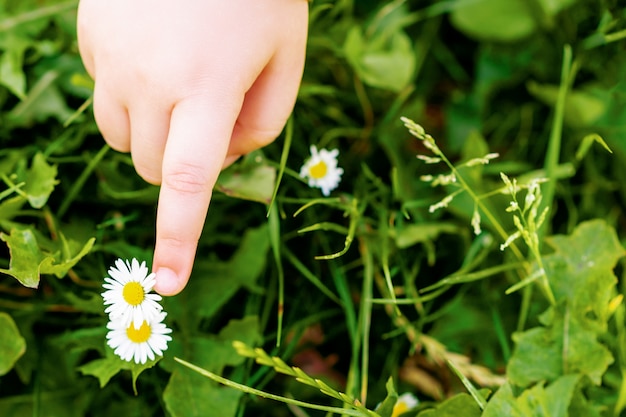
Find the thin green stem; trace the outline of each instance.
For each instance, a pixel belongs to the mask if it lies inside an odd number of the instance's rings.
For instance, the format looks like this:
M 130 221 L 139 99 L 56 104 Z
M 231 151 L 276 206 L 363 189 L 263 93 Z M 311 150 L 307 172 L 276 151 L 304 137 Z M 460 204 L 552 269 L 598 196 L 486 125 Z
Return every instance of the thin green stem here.
M 76 9 L 78 2 L 77 0 L 72 0 L 70 1 L 45 7 L 38 8 L 18 15 L 3 19 L 0 23 L 0 32 L 5 32 L 10 30 L 19 25 L 33 21 L 53 16 L 66 11 Z
M 57 213 L 57 218 L 62 218 L 69 208 L 89 177 L 96 167 L 104 157 L 110 148 L 108 145 L 104 145 L 101 149 L 90 161 L 76 181 L 74 183 L 68 192 L 66 197 L 63 201 Z
M 179 363 L 206 377 L 226 386 L 236 389 L 249 394 L 301 407 L 325 411 L 329 413 L 359 417 L 380 417 L 377 413 L 367 410 L 366 411 L 326 406 L 309 403 L 293 399 L 272 394 L 243 385 L 222 377 L 204 369 L 196 366 L 182 359 L 175 357 L 174 359 Z
M 556 186 L 556 171 L 559 164 L 565 106 L 565 102 L 568 90 L 573 78 L 573 74 L 571 74 L 572 62 L 572 50 L 569 45 L 565 45 L 563 52 L 563 59 L 561 71 L 561 79 L 549 141 L 544 167 L 548 180 L 542 188 L 543 201 L 539 208 L 540 213 L 545 207 L 553 206 Z M 539 231 L 540 238 L 542 235 L 541 230 L 547 232 L 548 225 Z

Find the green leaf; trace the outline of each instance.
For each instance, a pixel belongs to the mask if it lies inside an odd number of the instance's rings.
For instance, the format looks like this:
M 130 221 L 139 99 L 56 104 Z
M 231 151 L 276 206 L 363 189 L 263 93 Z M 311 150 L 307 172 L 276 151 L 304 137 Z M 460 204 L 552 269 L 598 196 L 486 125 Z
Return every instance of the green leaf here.
M 257 316 L 249 316 L 241 320 L 235 319 L 229 321 L 228 325 L 222 329 L 218 335 L 203 335 L 191 337 L 187 340 L 176 340 L 172 342 L 172 354 L 167 357 L 163 365 L 169 369 L 175 364 L 171 360 L 171 356 L 185 356 L 199 366 L 212 372 L 220 374 L 223 370 L 225 366 L 235 366 L 244 362 L 245 358 L 237 354 L 232 345 L 233 340 L 240 340 L 247 344 L 254 345 L 259 342 L 259 324 Z M 184 345 L 177 348 L 175 344 Z
M 613 361 L 611 352 L 597 340 L 606 330 L 609 317 L 609 305 L 617 280 L 613 273 L 613 268 L 624 253 L 614 230 L 601 220 L 593 220 L 580 224 L 570 236 L 555 236 L 548 238 L 548 242 L 556 251 L 552 254 L 544 257 L 543 261 L 557 305 L 548 309 L 540 318 L 545 327 L 538 327 L 513 335 L 517 347 L 507 367 L 507 375 L 512 383 L 524 387 L 542 380 L 551 381 L 563 374 L 576 373 L 586 375 L 594 383 L 599 385 L 606 370 Z
M 489 401 L 481 417 L 527 417 L 517 402 L 513 394 L 512 388 L 509 383 L 506 383 L 500 387 Z
M 508 384 L 503 385 L 494 395 L 487 405 L 482 416 L 483 417 L 499 417 L 503 416 L 512 417 L 525 417 L 529 416 L 538 417 L 569 417 L 568 410 L 573 398 L 573 395 L 580 378 L 578 375 L 568 375 L 560 378 L 551 384 L 546 388 L 542 382 L 525 391 L 516 399 L 512 392 L 511 386 Z
M 131 371 L 133 390 L 137 393 L 136 383 L 139 376 L 142 372 L 153 367 L 161 360 L 161 357 L 156 357 L 153 361 L 148 360 L 145 364 L 138 364 L 133 361 L 125 361 L 114 354 L 112 350 L 107 347 L 107 357 L 94 360 L 78 368 L 81 373 L 85 375 L 90 375 L 96 377 L 99 381 L 101 389 L 107 385 L 111 378 L 121 371 L 126 370 Z
M 273 194 L 276 178 L 276 169 L 266 164 L 258 152 L 246 156 L 243 162 L 230 167 L 221 173 L 216 184 L 216 189 L 232 197 L 259 202 L 265 204 L 269 204 Z
M 19 230 L 14 228 L 9 236 L 0 232 L 0 239 L 7 243 L 11 257 L 8 270 L 0 268 L 0 272 L 10 275 L 17 279 L 24 286 L 32 288 L 37 288 L 39 283 L 41 266 L 44 262 L 48 265 L 52 262 L 52 258 L 42 253 L 37 244 L 35 234 L 29 229 Z
M 457 417 L 461 416 L 466 417 L 481 417 L 481 410 L 474 399 L 468 394 L 462 393 L 454 396 L 446 400 L 440 404 L 434 409 L 424 411 L 418 414 L 418 417 Z M 505 414 L 501 414 L 508 417 L 511 415 Z
M 386 89 L 397 92 L 403 89 L 412 79 L 416 65 L 416 61 L 410 38 L 400 29 L 390 35 L 386 34 L 380 34 L 372 39 L 366 38 L 360 26 L 354 26 L 348 33 L 343 48 L 346 58 L 362 81 L 371 86 Z
M 391 417 L 393 414 L 393 410 L 396 403 L 398 399 L 398 394 L 395 389 L 393 382 L 393 378 L 390 376 L 386 384 L 387 395 L 381 404 L 376 408 L 376 412 L 382 417 Z
M 174 371 L 163 394 L 163 399 L 168 412 L 174 417 L 202 417 L 211 416 L 230 417 L 236 415 L 239 401 L 243 393 L 237 390 L 220 386 L 189 369 L 183 368 Z
M 27 195 L 28 200 L 31 206 L 37 209 L 44 206 L 58 181 L 56 178 L 57 174 L 57 166 L 47 164 L 44 154 L 38 153 L 33 158 L 31 167 L 28 172 L 25 181 L 25 185 L 23 190 Z
M 26 344 L 25 340 L 21 335 L 15 323 L 9 314 L 0 311 L 0 376 L 9 372 L 13 367 L 16 362 L 24 353 L 26 349 Z
M 234 416 L 237 410 L 237 405 L 242 393 L 236 390 L 222 387 L 194 372 L 178 365 L 175 369 L 165 390 L 163 397 L 168 411 L 174 416 L 206 416 L 213 415 L 223 417 Z M 223 328 L 217 336 L 209 337 L 199 337 L 192 339 L 189 344 L 190 350 L 185 356 L 190 357 L 204 369 L 210 370 L 216 373 L 222 373 L 225 366 L 235 366 L 244 362 L 245 358 L 239 355 L 232 346 L 233 340 L 241 340 L 245 343 L 256 344 L 260 339 L 258 318 L 254 315 L 240 320 L 231 320 L 227 326 Z
M 1 272 L 14 277 L 26 287 L 37 288 L 40 280 L 40 274 L 53 274 L 60 278 L 84 256 L 90 251 L 96 238 L 89 239 L 76 254 L 76 243 L 70 244 L 61 235 L 61 242 L 65 250 L 52 254 L 44 252 L 39 246 L 34 232 L 30 229 L 13 229 L 9 235 L 0 232 L 0 239 L 7 243 L 11 257 L 8 269 L 0 269 Z
M 485 41 L 512 42 L 520 40 L 532 34 L 538 27 L 526 0 L 491 0 L 461 1 L 457 0 L 455 8 L 450 16 L 451 22 L 456 28 L 470 37 Z
M 608 349 L 597 341 L 597 335 L 593 332 L 585 329 L 574 319 L 565 322 L 559 317 L 558 321 L 555 320 L 549 328 L 534 328 L 522 333 L 513 334 L 513 339 L 516 344 L 516 348 L 507 366 L 507 375 L 510 381 L 518 386 L 525 387 L 533 383 L 544 380 L 551 381 L 563 374 L 578 373 L 588 376 L 593 383 L 600 385 L 602 376 L 613 361 L 613 357 Z
M 21 38 L 13 37 L 9 37 L 8 41 L 11 47 L 0 55 L 0 83 L 6 87 L 21 100 L 25 99 L 26 81 L 26 77 L 23 71 L 23 62 L 25 50 L 29 47 L 29 43 Z
M 560 354 L 562 346 L 559 342 L 557 333 L 556 337 L 548 329 L 537 327 L 521 333 L 514 334 L 512 338 L 516 345 L 514 353 L 507 366 L 507 375 L 510 380 L 517 385 L 524 387 L 535 381 L 556 379 L 562 373 L 562 366 Z
M 544 262 L 551 286 L 557 301 L 566 300 L 570 308 L 569 312 L 582 322 L 594 327 L 600 332 L 605 330 L 609 312 L 608 307 L 617 279 L 613 272 L 618 260 L 626 254 L 617 237 L 615 230 L 602 220 L 593 220 L 580 224 L 570 236 L 557 235 L 547 238 L 547 243 L 555 249 L 554 254 L 544 257 Z

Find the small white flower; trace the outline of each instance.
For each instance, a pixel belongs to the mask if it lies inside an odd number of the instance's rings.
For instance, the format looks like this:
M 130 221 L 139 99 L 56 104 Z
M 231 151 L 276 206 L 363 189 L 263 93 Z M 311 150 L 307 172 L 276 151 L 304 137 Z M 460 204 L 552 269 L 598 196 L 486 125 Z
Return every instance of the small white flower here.
M 325 149 L 318 150 L 313 144 L 310 148 L 311 152 L 311 156 L 302 167 L 300 171 L 300 176 L 308 181 L 309 187 L 313 187 L 320 188 L 324 196 L 328 196 L 332 190 L 336 188 L 340 182 L 343 169 L 337 167 L 337 158 L 339 151 L 336 149 L 329 151 Z
M 168 334 L 172 331 L 162 322 L 166 315 L 166 312 L 159 312 L 153 321 L 143 321 L 140 326 L 136 327 L 132 324 L 126 325 L 120 320 L 112 320 L 106 325 L 109 330 L 107 334 L 107 343 L 122 360 L 129 361 L 133 360 L 138 364 L 145 364 L 148 360 L 155 360 L 155 355 L 162 356 L 164 351 L 167 350 L 167 342 L 172 340 Z
M 406 412 L 414 408 L 418 405 L 419 401 L 413 394 L 409 393 L 405 393 L 400 395 L 393 409 L 392 417 L 397 417 Z
M 111 277 L 106 277 L 103 286 L 107 291 L 102 293 L 104 304 L 108 306 L 105 311 L 112 321 L 120 320 L 125 327 L 131 323 L 138 329 L 144 321 L 153 321 L 162 310 L 161 305 L 157 302 L 161 300 L 161 295 L 150 293 L 155 283 L 155 273 L 149 274 L 145 262 L 140 263 L 134 258 L 131 262 L 118 259 L 115 262 L 115 267 L 111 267 L 108 272 Z

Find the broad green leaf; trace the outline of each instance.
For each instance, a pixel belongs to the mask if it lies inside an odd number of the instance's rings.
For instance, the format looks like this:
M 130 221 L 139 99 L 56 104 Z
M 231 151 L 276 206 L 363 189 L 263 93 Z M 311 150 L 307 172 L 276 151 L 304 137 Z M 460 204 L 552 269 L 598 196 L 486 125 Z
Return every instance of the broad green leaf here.
M 455 7 L 450 16 L 451 22 L 456 28 L 470 37 L 485 41 L 512 42 L 520 40 L 532 34 L 538 28 L 527 0 L 477 0 L 473 1 L 457 0 Z
M 568 375 L 560 378 L 554 382 L 545 389 L 546 403 L 548 412 L 545 416 L 554 417 L 569 417 L 568 411 L 574 392 L 580 378 L 578 375 Z M 535 399 L 531 397 L 528 402 L 532 403 Z
M 168 411 L 174 416 L 207 416 L 211 415 L 228 417 L 236 414 L 238 401 L 242 393 L 236 390 L 219 386 L 208 379 L 176 363 L 176 367 L 173 373 L 163 395 Z M 240 364 L 246 359 L 238 354 L 231 344 L 235 340 L 241 340 L 245 343 L 256 344 L 260 338 L 258 317 L 251 316 L 240 320 L 231 320 L 227 326 L 223 328 L 216 337 L 198 337 L 193 339 L 188 343 L 190 350 L 185 356 L 189 357 L 202 368 L 221 374 L 225 366 L 234 366 Z
M 488 402 L 486 407 L 481 417 L 527 417 L 517 403 L 516 398 L 514 397 L 512 388 L 509 383 L 506 383 L 499 388 Z
M 49 165 L 42 153 L 37 153 L 33 159 L 31 167 L 28 172 L 25 181 L 25 185 L 23 190 L 27 195 L 28 201 L 33 208 L 40 208 L 44 206 L 58 181 L 56 178 L 57 172 L 57 167 L 53 165 Z
M 114 376 L 122 369 L 119 363 L 122 359 L 111 357 L 106 357 L 108 358 L 96 359 L 78 368 L 79 371 L 84 375 L 90 375 L 96 377 L 98 380 L 101 388 L 105 386 L 110 380 Z
M 536 327 L 521 333 L 514 334 L 512 338 L 516 345 L 515 350 L 507 365 L 507 375 L 510 381 L 517 385 L 524 387 L 533 382 L 543 380 L 555 380 L 562 372 L 561 352 L 562 350 L 562 339 L 559 339 L 559 334 L 555 335 L 546 328 Z
M 553 292 L 558 301 L 567 300 L 571 314 L 575 315 L 581 322 L 597 326 L 598 331 L 604 331 L 608 317 L 608 304 L 617 280 L 613 272 L 618 260 L 626 254 L 617 237 L 615 230 L 602 220 L 593 220 L 580 224 L 570 236 L 557 235 L 547 239 L 547 243 L 555 249 L 555 253 L 544 257 L 544 262 Z
M 343 48 L 346 58 L 362 81 L 370 86 L 396 91 L 400 91 L 410 82 L 414 74 L 416 64 L 410 38 L 400 29 L 389 35 L 378 34 L 374 39 L 366 38 L 359 26 L 354 26 L 348 33 Z
M 240 364 L 246 359 L 236 353 L 232 345 L 233 340 L 239 340 L 252 346 L 259 342 L 259 325 L 257 316 L 250 316 L 240 320 L 233 319 L 222 329 L 218 335 L 202 335 L 194 336 L 188 339 L 175 338 L 171 343 L 170 353 L 161 365 L 171 371 L 179 365 L 170 359 L 175 356 L 185 357 L 202 368 L 221 375 L 225 366 L 235 366 Z
M 48 266 L 53 262 L 52 258 L 42 253 L 37 244 L 35 234 L 29 229 L 19 230 L 14 228 L 9 235 L 0 232 L 0 239 L 7 243 L 11 257 L 9 265 L 9 269 L 0 269 L 0 272 L 10 275 L 17 279 L 24 286 L 32 288 L 37 288 L 39 283 L 41 266 L 44 260 Z
M 262 158 L 258 152 L 247 156 L 245 160 L 241 163 L 232 166 L 220 174 L 216 185 L 216 189 L 232 197 L 259 202 L 265 204 L 269 204 L 273 194 L 276 178 L 276 169 L 264 163 Z M 259 158 L 261 162 L 257 162 L 255 158 Z
M 602 376 L 613 361 L 613 357 L 608 349 L 597 341 L 597 335 L 593 332 L 585 329 L 574 319 L 568 322 L 556 321 L 548 328 L 534 328 L 524 332 L 514 334 L 513 339 L 516 344 L 516 348 L 507 366 L 507 375 L 510 381 L 518 386 L 525 387 L 539 381 L 552 381 L 563 374 L 578 373 L 588 376 L 593 383 L 600 385 Z
M 3 52 L 0 56 L 0 83 L 6 87 L 21 100 L 25 99 L 26 81 L 26 77 L 23 68 L 23 63 L 24 53 L 30 44 L 22 39 L 14 37 L 9 37 L 8 41 L 11 42 L 11 48 Z
M 524 391 L 516 398 L 513 394 L 511 387 L 508 383 L 502 386 L 494 395 L 488 403 L 483 413 L 482 417 L 525 417 L 529 416 L 538 417 L 569 417 L 568 410 L 573 397 L 574 392 L 580 378 L 578 375 L 568 375 L 558 379 L 547 387 L 542 383 L 537 384 L 531 388 Z
M 232 388 L 222 387 L 191 370 L 182 367 L 175 370 L 163 394 L 163 398 L 166 408 L 172 417 L 202 417 L 211 416 L 228 417 L 235 416 L 238 408 L 238 403 L 243 393 Z
M 507 366 L 507 374 L 512 383 L 524 387 L 541 380 L 552 381 L 562 374 L 577 373 L 588 376 L 593 383 L 600 384 L 603 375 L 613 360 L 610 351 L 598 341 L 598 336 L 606 331 L 609 313 L 608 306 L 617 281 L 612 270 L 624 253 L 614 230 L 601 220 L 593 220 L 580 224 L 570 236 L 552 236 L 547 241 L 556 251 L 552 254 L 544 257 L 544 263 L 551 287 L 558 305 L 548 309 L 540 318 L 545 327 L 538 327 L 513 335 L 516 349 Z
M 24 339 L 21 335 L 15 323 L 9 314 L 0 311 L 0 376 L 9 372 L 13 367 L 15 363 L 24 353 L 26 349 L 26 343 Z
M 52 254 L 43 251 L 39 246 L 34 232 L 30 229 L 13 229 L 9 235 L 0 232 L 0 239 L 7 243 L 11 257 L 8 269 L 0 269 L 0 272 L 12 276 L 25 286 L 32 288 L 37 288 L 40 280 L 40 274 L 53 274 L 60 278 L 84 256 L 90 251 L 95 241 L 95 238 L 90 239 L 77 253 L 73 251 L 67 253 L 67 249 L 77 246 L 68 242 L 61 236 L 61 244 L 66 250 Z
M 461 393 L 450 398 L 441 403 L 434 409 L 424 411 L 418 414 L 418 417 L 481 417 L 481 409 L 470 395 L 465 393 Z

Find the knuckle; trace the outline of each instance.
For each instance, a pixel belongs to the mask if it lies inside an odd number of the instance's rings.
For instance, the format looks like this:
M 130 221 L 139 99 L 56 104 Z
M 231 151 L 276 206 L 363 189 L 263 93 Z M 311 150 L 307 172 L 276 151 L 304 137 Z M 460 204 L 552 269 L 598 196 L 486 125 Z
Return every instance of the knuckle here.
M 280 134 L 282 130 L 282 126 L 255 126 L 238 124 L 240 130 L 239 135 L 244 139 L 258 148 L 265 146 L 274 141 Z
M 163 185 L 179 193 L 186 194 L 198 194 L 207 192 L 210 182 L 208 176 L 205 171 L 204 167 L 196 164 L 184 163 L 179 163 L 166 170 L 164 170 L 162 179 Z

